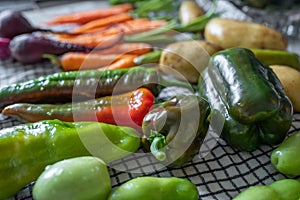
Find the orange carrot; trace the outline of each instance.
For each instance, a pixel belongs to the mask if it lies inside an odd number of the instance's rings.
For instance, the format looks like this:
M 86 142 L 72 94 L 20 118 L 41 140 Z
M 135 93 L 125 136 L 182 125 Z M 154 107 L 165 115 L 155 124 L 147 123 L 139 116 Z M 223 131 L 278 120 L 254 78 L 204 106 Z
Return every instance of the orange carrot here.
M 143 32 L 152 30 L 160 27 L 167 24 L 167 21 L 163 20 L 145 20 L 141 22 L 142 21 L 136 20 L 132 20 L 125 22 L 123 25 L 127 26 L 128 30 L 127 32 L 125 28 L 122 28 L 125 30 L 125 34 L 128 35 L 135 34 Z
M 73 52 L 69 52 L 64 54 L 60 57 L 59 62 L 60 66 L 66 71 L 80 70 L 93 69 L 106 66 L 109 65 L 115 61 L 122 58 L 122 55 L 115 54 L 103 55 L 96 54 L 92 53 L 83 53 Z
M 91 28 L 88 28 L 84 30 L 78 31 L 78 29 L 73 32 L 73 33 L 80 34 L 92 33 L 101 32 L 111 32 L 112 30 L 117 31 L 123 30 L 126 35 L 134 34 L 139 33 L 161 27 L 162 26 L 167 24 L 167 21 L 163 20 L 158 20 L 140 19 L 132 19 L 134 20 L 130 20 L 115 24 L 115 26 L 110 28 L 104 26 Z M 73 35 L 68 35 L 71 36 Z
M 87 30 L 84 33 L 76 35 L 72 35 L 62 34 L 58 35 L 58 36 L 61 40 L 68 39 L 84 37 L 89 37 L 89 41 L 91 39 L 90 35 L 96 34 L 95 38 L 96 37 L 100 37 L 110 35 L 117 34 L 123 31 L 125 35 L 129 35 L 139 33 L 146 31 L 152 30 L 156 28 L 158 28 L 166 24 L 167 22 L 163 20 L 157 20 L 151 21 L 148 19 L 143 19 L 145 18 L 141 19 L 135 19 L 116 24 L 112 27 L 106 27 L 108 26 L 102 27 L 98 27 Z
M 114 70 L 128 68 L 135 66 L 134 59 L 135 57 L 136 59 L 137 55 L 133 55 L 127 54 L 129 55 L 125 55 L 121 58 L 109 65 L 108 66 L 99 68 L 99 70 Z
M 65 15 L 60 16 L 48 22 L 47 24 L 52 25 L 56 24 L 73 23 L 84 24 L 89 22 L 95 20 L 126 12 L 133 9 L 133 6 L 130 4 L 122 4 L 111 7 L 105 8 L 104 8 L 88 11 L 81 12 Z
M 122 29 L 125 33 L 129 30 L 132 23 L 133 22 L 139 23 L 143 23 L 150 20 L 143 18 L 136 18 L 138 19 L 134 19 L 119 23 L 115 24 L 114 25 L 114 26 L 109 28 L 107 27 L 97 27 L 86 30 L 83 34 L 89 33 L 104 32 L 117 31 L 115 30 L 120 31 Z M 73 36 L 71 35 L 69 34 L 69 36 Z
M 96 20 L 91 21 L 79 27 L 72 32 L 72 33 L 76 33 L 76 34 L 80 33 L 84 33 L 84 32 L 93 28 L 102 27 L 108 26 L 113 24 L 122 22 L 133 19 L 132 18 L 132 16 L 128 13 L 122 13 L 120 14 L 114 15 L 107 17 Z
M 141 55 L 149 52 L 152 50 L 152 46 L 150 44 L 144 43 L 121 43 L 116 45 L 111 48 L 101 51 L 98 52 L 99 53 L 103 55 L 106 54 L 115 54 L 113 53 L 120 54 L 130 54 Z M 95 53 L 97 53 L 97 52 L 96 50 Z
M 75 37 L 65 38 L 58 38 L 59 41 L 68 43 L 72 43 L 86 46 L 97 47 L 106 46 L 113 43 L 115 41 L 119 38 L 121 33 L 120 32 L 116 34 L 106 35 L 101 34 L 103 33 L 92 34 L 88 34 L 80 35 Z
M 116 41 L 119 36 L 120 36 L 118 32 L 116 30 L 116 34 L 110 33 L 112 35 L 105 35 L 105 33 L 85 34 L 70 38 L 62 38 L 58 39 L 59 41 L 69 43 L 73 43 L 87 46 L 96 47 L 106 46 Z M 150 44 L 146 43 L 119 43 L 108 49 L 100 51 L 100 54 L 126 54 L 128 53 L 140 55 L 146 53 L 150 52 L 152 50 L 152 46 Z

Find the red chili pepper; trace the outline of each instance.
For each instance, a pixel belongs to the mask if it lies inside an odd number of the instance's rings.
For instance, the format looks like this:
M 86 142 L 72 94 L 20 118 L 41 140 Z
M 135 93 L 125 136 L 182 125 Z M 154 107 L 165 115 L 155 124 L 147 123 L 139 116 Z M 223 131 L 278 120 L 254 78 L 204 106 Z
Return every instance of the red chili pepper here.
M 132 127 L 137 129 L 141 129 L 142 122 L 144 117 L 154 104 L 154 96 L 151 91 L 145 88 L 140 88 L 132 92 L 116 95 L 103 97 L 87 101 L 63 104 L 36 104 L 20 103 L 11 105 L 6 107 L 2 110 L 2 114 L 17 117 L 28 122 L 36 122 L 41 120 L 58 119 L 64 121 L 97 121 L 112 124 Z

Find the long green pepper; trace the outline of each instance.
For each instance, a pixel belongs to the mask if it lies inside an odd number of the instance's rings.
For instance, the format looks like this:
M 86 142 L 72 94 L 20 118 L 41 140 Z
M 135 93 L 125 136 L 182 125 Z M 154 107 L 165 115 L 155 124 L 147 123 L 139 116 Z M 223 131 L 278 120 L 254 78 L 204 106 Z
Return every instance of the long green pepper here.
M 17 193 L 22 188 L 31 182 L 36 180 L 46 166 L 61 160 L 81 156 L 87 156 L 92 155 L 100 158 L 107 163 L 120 159 L 136 151 L 140 145 L 140 140 L 138 132 L 134 129 L 127 127 L 118 126 L 95 122 L 64 122 L 57 120 L 51 120 L 47 121 L 42 121 L 34 123 L 20 125 L 0 130 L 0 199 L 5 199 L 10 197 Z
M 135 68 L 116 70 L 106 70 L 102 71 L 96 70 L 87 70 L 81 71 L 61 72 L 44 76 L 36 79 L 9 85 L 0 89 L 0 109 L 2 109 L 6 106 L 15 103 L 19 103 L 23 102 L 28 103 L 59 103 L 86 100 L 92 98 L 106 96 L 132 91 L 138 88 L 143 87 L 147 88 L 152 91 L 154 95 L 157 95 L 163 87 L 170 86 L 176 86 L 190 88 L 192 87 L 187 83 L 176 81 L 171 81 L 164 78 L 158 71 L 153 68 L 133 67 Z

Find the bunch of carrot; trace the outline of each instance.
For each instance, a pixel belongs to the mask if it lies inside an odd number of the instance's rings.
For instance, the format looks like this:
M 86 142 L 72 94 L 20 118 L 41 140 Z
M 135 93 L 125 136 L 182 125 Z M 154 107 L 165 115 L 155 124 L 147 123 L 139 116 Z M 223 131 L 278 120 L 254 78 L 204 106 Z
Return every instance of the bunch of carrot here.
M 130 4 L 121 4 L 115 6 L 89 11 L 71 14 L 60 16 L 48 22 L 49 25 L 63 24 L 68 23 L 74 23 L 79 24 L 79 27 L 72 31 L 73 34 L 69 35 L 59 35 L 57 40 L 64 42 L 77 44 L 94 47 L 106 46 L 113 43 L 121 34 L 128 35 L 139 33 L 155 29 L 167 24 L 167 21 L 163 20 L 151 20 L 147 18 L 133 18 L 129 12 L 135 8 Z M 88 53 L 69 52 L 61 56 L 57 61 L 63 69 L 67 71 L 74 70 L 93 69 L 97 68 L 102 69 L 116 69 L 132 67 L 134 66 L 134 59 L 138 56 L 152 51 L 151 45 L 146 43 L 128 43 L 120 42 L 120 43 L 104 51 Z
M 108 69 L 116 69 L 129 68 L 135 66 L 134 59 L 140 55 L 150 52 L 152 49 L 151 45 L 144 43 L 121 43 L 107 50 L 98 52 L 96 51 L 90 53 L 70 52 L 64 54 L 58 58 L 52 55 L 47 55 L 44 57 L 51 58 L 52 62 L 59 65 L 66 71 L 80 70 L 93 69 L 101 69 L 99 70 Z

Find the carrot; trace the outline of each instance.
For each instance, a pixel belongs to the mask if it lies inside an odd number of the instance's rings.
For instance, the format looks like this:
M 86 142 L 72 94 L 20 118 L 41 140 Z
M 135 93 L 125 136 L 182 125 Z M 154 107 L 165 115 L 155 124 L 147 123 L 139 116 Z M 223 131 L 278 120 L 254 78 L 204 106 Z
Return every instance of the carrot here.
M 113 43 L 118 38 L 120 33 L 119 34 L 117 30 L 115 35 L 112 31 L 111 35 L 105 35 L 106 33 L 85 34 L 70 38 L 59 38 L 58 40 L 62 42 L 71 43 L 73 43 L 87 46 L 96 47 L 106 46 Z M 152 46 L 150 44 L 146 43 L 119 43 L 108 49 L 100 51 L 100 54 L 126 54 L 128 53 L 140 55 L 146 53 L 150 52 L 152 50 Z
M 161 27 L 162 26 L 167 24 L 167 21 L 163 20 L 152 20 L 146 19 L 142 18 L 144 19 L 136 19 L 130 20 L 115 24 L 115 26 L 109 29 L 107 27 L 99 26 L 101 27 L 88 28 L 84 30 L 78 31 L 78 29 L 73 32 L 73 33 L 78 34 L 95 33 L 98 32 L 109 32 L 113 30 L 123 30 L 126 35 L 134 34 L 139 33 Z M 72 35 L 68 35 L 71 36 L 72 38 Z M 109 30 L 104 30 L 107 29 Z
M 128 68 L 135 66 L 134 59 L 135 57 L 136 59 L 137 55 L 133 55 L 127 54 L 129 55 L 125 55 L 116 61 L 109 65 L 104 67 L 99 68 L 99 70 L 114 70 Z
M 130 35 L 143 32 L 146 31 L 152 30 L 160 27 L 166 24 L 167 22 L 163 20 L 155 20 L 151 21 L 148 19 L 143 18 L 141 19 L 135 19 L 116 24 L 112 27 L 107 26 L 103 27 L 98 27 L 87 30 L 83 33 L 82 34 L 78 33 L 78 35 L 62 34 L 58 35 L 58 36 L 61 40 L 68 39 L 84 37 L 88 36 L 89 37 L 94 34 L 97 34 L 97 38 L 98 37 L 120 33 L 122 31 L 123 31 L 125 35 Z
M 113 43 L 113 42 L 117 40 L 118 37 L 120 37 L 120 32 L 116 32 L 116 34 L 105 35 L 102 33 L 92 34 L 88 34 L 80 35 L 75 37 L 65 38 L 58 38 L 58 40 L 62 42 L 71 43 L 87 46 L 93 47 L 97 47 L 106 46 Z
M 99 37 L 111 35 L 116 34 L 118 34 L 122 32 L 125 34 L 124 30 L 120 29 L 122 28 L 117 28 L 117 26 L 111 27 L 107 26 L 109 27 L 104 26 L 106 27 L 99 27 L 98 26 L 97 31 L 91 32 L 88 31 L 84 33 L 72 34 L 57 34 L 58 41 L 59 40 L 63 40 L 70 39 L 72 40 L 76 38 L 76 40 L 79 38 L 90 39 L 94 37 Z
M 152 46 L 150 44 L 144 43 L 121 43 L 116 45 L 111 48 L 101 51 L 98 52 L 103 55 L 106 54 L 114 54 L 112 53 L 121 54 L 130 54 L 141 55 L 149 52 L 152 50 Z M 97 51 L 94 52 L 97 53 Z
M 150 20 L 146 19 L 147 18 L 136 18 L 138 19 L 134 19 L 119 23 L 115 24 L 114 25 L 114 26 L 108 29 L 108 27 L 97 27 L 89 29 L 85 31 L 82 34 L 90 33 L 103 32 L 101 31 L 108 32 L 112 30 L 116 30 L 120 31 L 121 29 L 126 33 L 131 27 L 133 22 L 138 23 L 144 23 Z M 69 36 L 73 36 L 71 35 L 69 34 Z
M 110 64 L 119 56 L 117 55 L 103 55 L 88 53 L 90 54 L 83 53 L 69 52 L 67 53 L 62 55 L 60 59 L 60 64 L 62 68 L 66 71 L 80 70 L 93 69 L 105 66 Z
M 91 21 L 79 27 L 73 31 L 71 32 L 76 34 L 80 33 L 84 33 L 84 32 L 93 28 L 102 27 L 108 26 L 113 24 L 122 22 L 133 19 L 132 18 L 132 16 L 128 13 L 122 13 L 120 14 L 114 15 L 107 17 L 96 20 Z
M 139 33 L 152 30 L 160 27 L 167 24 L 167 21 L 163 20 L 146 20 L 142 21 L 136 20 L 130 20 L 132 21 L 128 21 L 125 23 L 123 24 L 127 26 L 129 30 L 127 32 L 125 28 L 125 34 L 128 35 Z
M 47 24 L 52 25 L 56 24 L 73 23 L 84 24 L 94 20 L 111 16 L 126 12 L 133 9 L 133 6 L 130 4 L 121 4 L 112 7 L 104 8 L 88 11 L 81 12 L 65 15 L 60 16 L 55 18 L 47 23 Z

